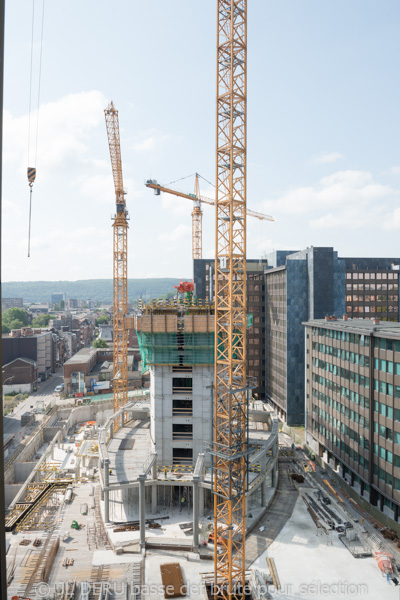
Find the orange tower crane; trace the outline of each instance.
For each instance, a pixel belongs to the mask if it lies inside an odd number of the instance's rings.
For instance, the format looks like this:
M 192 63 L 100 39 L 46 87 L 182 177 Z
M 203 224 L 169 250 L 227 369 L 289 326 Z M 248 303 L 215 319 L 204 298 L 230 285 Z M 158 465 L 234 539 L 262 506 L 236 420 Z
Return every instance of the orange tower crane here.
M 154 180 L 148 180 L 145 185 L 149 188 L 154 189 L 156 195 L 159 195 L 163 192 L 191 200 L 194 204 L 192 215 L 192 259 L 202 259 L 202 220 L 203 212 L 200 204 L 207 204 L 213 206 L 217 203 L 213 199 L 200 195 L 199 176 L 196 172 L 195 177 L 195 183 L 194 194 L 189 194 L 171 189 L 160 185 Z M 268 215 L 248 209 L 247 208 L 246 214 L 261 220 L 274 221 L 274 218 Z
M 214 393 L 213 485 L 214 499 L 214 584 L 216 591 L 213 597 L 225 600 L 245 600 L 245 537 L 248 445 L 247 434 L 248 410 L 248 387 L 246 373 L 246 330 L 247 326 L 246 285 L 246 163 L 247 63 L 247 0 L 217 0 L 217 42 L 216 203 L 215 308 L 215 370 Z
M 127 387 L 127 366 L 128 344 L 126 318 L 128 309 L 127 292 L 127 250 L 128 212 L 126 208 L 125 195 L 123 183 L 118 112 L 112 103 L 104 110 L 115 190 L 116 208 L 116 213 L 113 219 L 113 344 L 113 389 L 114 413 L 126 404 L 128 400 Z M 116 430 L 120 427 L 121 419 L 117 418 L 115 424 Z

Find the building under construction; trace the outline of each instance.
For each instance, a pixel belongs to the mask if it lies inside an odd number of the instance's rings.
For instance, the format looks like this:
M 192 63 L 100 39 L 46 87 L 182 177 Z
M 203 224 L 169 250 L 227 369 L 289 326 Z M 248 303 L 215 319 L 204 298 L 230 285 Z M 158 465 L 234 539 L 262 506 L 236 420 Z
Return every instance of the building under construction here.
M 197 303 L 190 301 L 156 302 L 142 307 L 135 323 L 144 368 L 150 371 L 150 399 L 148 403 L 130 404 L 111 416 L 100 433 L 100 450 L 102 495 L 104 499 L 104 517 L 106 522 L 139 522 L 141 547 L 146 545 L 145 523 L 150 519 L 161 518 L 166 515 L 179 521 L 179 515 L 184 509 L 186 521 L 190 513 L 194 547 L 198 547 L 201 516 L 209 513 L 212 507 L 211 449 L 213 437 L 212 431 L 214 331 L 213 305 L 206 303 Z M 247 490 L 247 502 L 254 510 L 263 508 L 267 503 L 268 489 L 276 484 L 278 437 L 278 426 L 265 406 L 249 397 L 249 470 Z M 115 431 L 114 421 L 121 419 L 121 428 Z

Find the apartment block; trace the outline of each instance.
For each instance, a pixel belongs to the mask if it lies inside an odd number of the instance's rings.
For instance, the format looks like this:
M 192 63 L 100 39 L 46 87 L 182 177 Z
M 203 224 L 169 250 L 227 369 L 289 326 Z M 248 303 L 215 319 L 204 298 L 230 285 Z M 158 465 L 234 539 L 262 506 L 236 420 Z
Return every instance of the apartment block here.
M 330 318 L 309 320 L 305 323 L 306 339 L 306 442 L 323 461 L 338 473 L 363 497 L 392 519 L 399 521 L 400 497 L 400 323 L 345 318 L 341 319 Z

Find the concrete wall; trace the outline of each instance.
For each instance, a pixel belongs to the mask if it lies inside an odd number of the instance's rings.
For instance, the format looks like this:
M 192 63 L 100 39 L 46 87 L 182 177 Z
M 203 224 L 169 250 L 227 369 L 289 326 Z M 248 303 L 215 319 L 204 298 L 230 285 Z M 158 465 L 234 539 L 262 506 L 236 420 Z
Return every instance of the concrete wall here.
M 59 418 L 67 421 L 66 430 L 78 423 L 91 420 L 97 420 L 97 415 L 113 408 L 113 402 L 111 399 L 110 401 L 87 405 L 78 406 L 72 409 L 65 409 L 59 410 L 58 415 Z
M 193 365 L 193 373 L 173 373 L 170 365 L 150 367 L 150 413 L 151 423 L 150 427 L 153 446 L 157 454 L 158 464 L 172 465 L 173 456 L 173 448 L 193 448 L 193 462 L 194 464 L 199 453 L 204 451 L 204 447 L 211 442 L 212 408 L 211 393 L 209 387 L 213 380 L 213 367 Z M 192 416 L 173 416 L 173 399 L 191 399 L 193 408 Z M 193 439 L 187 440 L 173 440 L 173 424 L 193 424 Z M 184 394 L 173 394 L 172 385 L 172 377 L 187 378 L 192 379 L 192 393 Z
M 15 474 L 14 470 L 17 463 L 24 462 L 30 462 L 39 449 L 43 443 L 42 435 L 42 431 L 38 430 L 31 439 L 28 445 L 24 447 L 24 448 L 18 456 L 18 458 L 4 474 L 4 480 L 5 484 L 10 484 L 15 482 Z
M 5 505 L 7 509 L 17 494 L 22 488 L 24 484 L 9 484 L 5 485 Z
M 18 384 L 10 385 L 8 384 L 3 386 L 3 391 L 4 395 L 5 395 L 11 392 L 24 393 L 31 393 L 32 389 L 32 384 L 30 383 L 20 383 Z
M 14 472 L 15 482 L 19 482 L 23 483 L 29 476 L 36 464 L 36 462 L 16 462 Z

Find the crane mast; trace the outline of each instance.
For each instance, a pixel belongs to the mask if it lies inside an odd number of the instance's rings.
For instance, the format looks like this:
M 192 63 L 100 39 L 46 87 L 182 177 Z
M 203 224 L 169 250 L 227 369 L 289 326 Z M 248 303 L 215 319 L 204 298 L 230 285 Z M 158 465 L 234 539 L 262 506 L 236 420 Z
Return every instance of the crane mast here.
M 218 0 L 217 53 L 217 93 L 216 204 L 215 353 L 213 472 L 215 549 L 214 554 L 214 598 L 245 600 L 245 498 L 247 482 L 247 409 L 246 350 L 246 144 L 247 42 L 247 0 Z
M 199 176 L 196 172 L 195 179 L 195 183 L 194 194 L 196 198 L 194 202 L 192 214 L 192 259 L 202 259 L 202 220 L 203 212 L 201 207 L 200 196 Z
M 116 212 L 113 218 L 113 343 L 113 393 L 114 413 L 127 403 L 128 398 L 127 391 L 127 365 L 128 343 L 126 320 L 128 310 L 127 291 L 127 253 L 128 213 L 126 208 L 125 195 L 123 183 L 118 112 L 111 101 L 105 112 L 105 117 L 112 169 L 114 181 L 116 205 Z M 117 430 L 120 426 L 121 419 L 117 418 L 114 425 Z

